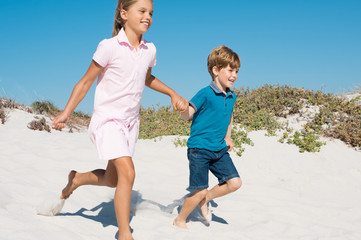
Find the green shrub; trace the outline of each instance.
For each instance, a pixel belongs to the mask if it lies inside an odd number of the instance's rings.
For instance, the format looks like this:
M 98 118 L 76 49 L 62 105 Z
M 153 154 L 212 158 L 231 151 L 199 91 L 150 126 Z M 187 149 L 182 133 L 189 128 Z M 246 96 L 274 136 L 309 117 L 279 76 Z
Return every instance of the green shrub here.
M 234 144 L 234 150 L 238 156 L 241 156 L 245 149 L 244 148 L 242 145 L 244 144 L 248 144 L 249 145 L 254 146 L 254 144 L 250 138 L 248 136 L 247 132 L 244 132 L 246 131 L 240 129 L 237 125 L 232 128 L 231 137 Z
M 242 131 L 235 127 L 232 131 L 232 138 L 236 145 L 235 148 L 241 155 L 244 150 L 242 144 L 253 144 L 247 136 L 247 132 L 255 130 L 267 130 L 267 136 L 275 136 L 277 131 L 286 131 L 279 140 L 281 143 L 287 141 L 300 147 L 300 151 L 318 151 L 323 144 L 318 140 L 320 136 L 329 137 L 339 139 L 352 146 L 361 149 L 361 96 L 348 100 L 332 94 L 326 94 L 320 91 L 305 90 L 302 88 L 294 88 L 287 85 L 283 86 L 267 84 L 253 90 L 248 88 L 232 89 L 238 97 L 234 107 L 233 120 L 234 124 L 244 129 Z M 140 125 L 139 138 L 148 139 L 154 139 L 159 136 L 170 135 L 189 136 L 191 123 L 180 118 L 179 113 L 172 110 L 171 106 L 157 106 L 157 108 L 140 108 L 140 117 L 141 121 Z M 279 118 L 285 118 L 292 114 L 302 114 L 301 110 L 306 107 L 319 106 L 319 111 L 307 123 L 303 129 L 297 132 L 293 132 L 278 121 Z M 43 101 L 39 102 L 34 102 L 31 106 L 35 112 L 41 113 L 45 113 L 53 117 L 59 114 L 61 111 L 48 101 Z M 90 116 L 81 112 L 74 112 L 69 122 L 70 129 L 76 125 L 88 126 L 90 120 Z M 0 120 L 5 123 L 5 112 L 1 110 L 5 108 L 15 108 L 17 105 L 13 100 L 2 101 L 2 108 L 0 107 Z M 173 142 L 178 146 L 184 146 L 186 141 L 179 138 Z M 361 93 L 361 86 L 353 93 Z
M 187 145 L 187 139 L 181 139 L 179 136 L 173 140 L 173 142 L 176 147 L 180 146 L 181 147 L 186 147 Z
M 320 106 L 320 112 L 315 114 L 314 118 L 308 121 L 305 127 L 313 130 L 313 135 L 320 135 L 339 139 L 352 146 L 360 148 L 361 144 L 361 115 L 360 96 L 348 101 L 332 94 L 326 94 L 320 91 L 305 90 L 302 88 L 293 88 L 289 86 L 269 85 L 267 84 L 251 91 L 247 88 L 233 89 L 237 96 L 234 113 L 234 122 L 238 123 L 249 131 L 254 130 L 264 129 L 268 131 L 268 135 L 274 135 L 277 130 L 281 130 L 285 127 L 277 121 L 277 117 L 286 117 L 292 114 L 301 113 L 301 108 L 312 106 Z M 304 147 L 305 152 L 310 150 L 306 147 Z M 280 141 L 283 142 L 285 139 L 281 137 Z
M 91 116 L 90 115 L 85 113 L 81 111 L 74 111 L 72 115 L 75 117 L 86 118 L 91 118 Z
M 316 132 L 309 130 L 311 129 L 305 128 L 307 129 L 300 131 L 302 132 L 297 131 L 293 134 L 295 135 L 289 137 L 288 139 L 288 143 L 293 144 L 294 144 L 300 148 L 300 152 L 306 152 L 304 151 L 312 152 L 316 152 L 320 151 L 321 146 L 326 144 L 325 143 L 325 142 L 318 141 L 319 137 Z
M 324 136 L 339 139 L 352 147 L 361 148 L 361 106 L 358 102 L 358 100 L 354 100 L 348 101 L 347 99 L 335 97 L 326 102 L 325 102 L 319 112 L 312 120 L 308 122 L 306 127 L 310 128 Z
M 144 108 L 142 107 L 140 110 L 140 119 L 139 138 L 144 139 L 151 139 L 159 136 L 168 135 L 172 135 L 189 136 L 191 122 L 185 121 L 180 118 L 180 113 L 173 110 L 171 106 L 161 106 L 157 111 L 154 107 Z
M 55 115 L 55 114 L 60 112 L 60 110 L 54 106 L 54 104 L 49 101 L 36 101 L 31 104 L 31 109 L 32 107 L 33 111 L 39 114 L 42 114 Z

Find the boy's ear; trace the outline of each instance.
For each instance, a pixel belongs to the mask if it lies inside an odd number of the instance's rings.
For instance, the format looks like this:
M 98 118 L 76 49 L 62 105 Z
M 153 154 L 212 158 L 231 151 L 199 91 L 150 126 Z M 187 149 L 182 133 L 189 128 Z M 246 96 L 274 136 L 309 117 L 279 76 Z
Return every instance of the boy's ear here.
M 212 69 L 213 75 L 216 76 L 217 76 L 219 71 L 217 67 L 218 66 L 213 66 Z

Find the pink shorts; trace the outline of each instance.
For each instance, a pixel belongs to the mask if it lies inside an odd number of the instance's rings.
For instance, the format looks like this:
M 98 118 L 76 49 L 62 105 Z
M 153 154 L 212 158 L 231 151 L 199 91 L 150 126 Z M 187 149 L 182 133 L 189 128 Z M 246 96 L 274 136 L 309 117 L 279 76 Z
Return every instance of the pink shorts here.
M 137 118 L 130 122 L 126 122 L 123 120 L 117 119 L 113 119 L 101 120 L 93 116 L 90 123 L 89 127 L 89 131 L 90 137 L 92 141 L 96 146 L 99 158 L 103 160 L 110 160 L 126 156 L 132 157 L 134 153 L 135 147 L 139 132 L 139 119 Z

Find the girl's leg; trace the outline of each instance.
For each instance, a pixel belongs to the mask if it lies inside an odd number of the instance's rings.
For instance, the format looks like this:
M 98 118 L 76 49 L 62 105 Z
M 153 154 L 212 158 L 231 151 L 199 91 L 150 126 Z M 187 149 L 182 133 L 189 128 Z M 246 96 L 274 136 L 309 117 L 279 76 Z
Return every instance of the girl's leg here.
M 186 199 L 183 205 L 179 214 L 175 219 L 173 223 L 176 226 L 182 228 L 187 228 L 186 224 L 186 220 L 189 215 L 196 207 L 200 202 L 201 201 L 206 197 L 207 193 L 207 189 L 202 189 L 204 190 L 198 190 L 194 192 L 188 197 Z
M 79 173 L 73 170 L 69 173 L 68 178 L 68 182 L 66 186 L 62 191 L 61 199 L 67 199 L 72 193 L 75 189 L 83 185 L 95 185 L 100 186 L 117 187 L 117 174 L 115 166 L 112 161 L 108 161 L 108 164 L 106 170 L 102 169 L 97 169 L 89 172 L 83 173 Z
M 199 204 L 199 206 L 201 209 L 203 217 L 208 221 L 207 216 L 208 212 L 208 208 L 207 203 L 212 200 L 219 197 L 223 196 L 235 191 L 241 187 L 242 183 L 241 179 L 238 177 L 228 180 L 225 184 L 221 185 L 217 185 L 212 188 L 212 189 L 208 191 L 205 197 Z
M 131 157 L 123 157 L 112 160 L 116 170 L 117 176 L 117 181 L 115 195 L 114 200 L 114 204 L 116 215 L 119 231 L 119 235 L 118 240 L 133 240 L 130 230 L 129 223 L 130 212 L 131 198 L 131 194 L 134 181 L 135 177 L 135 171 L 132 159 Z

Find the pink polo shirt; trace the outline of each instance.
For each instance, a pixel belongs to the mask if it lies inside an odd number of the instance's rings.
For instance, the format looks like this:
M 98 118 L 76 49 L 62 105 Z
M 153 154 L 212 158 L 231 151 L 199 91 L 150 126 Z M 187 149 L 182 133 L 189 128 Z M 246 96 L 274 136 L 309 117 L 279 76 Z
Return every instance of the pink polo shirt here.
M 156 49 L 153 43 L 146 41 L 143 37 L 137 50 L 130 44 L 126 35 L 122 28 L 118 35 L 112 38 L 101 41 L 98 46 L 96 51 L 93 56 L 93 60 L 104 68 L 99 75 L 95 92 L 94 107 L 94 111 L 93 115 L 96 115 L 103 120 L 108 119 L 114 119 L 125 120 L 125 122 L 129 122 L 139 117 L 139 111 L 141 104 L 141 100 L 145 84 L 145 80 L 148 69 L 156 64 Z

